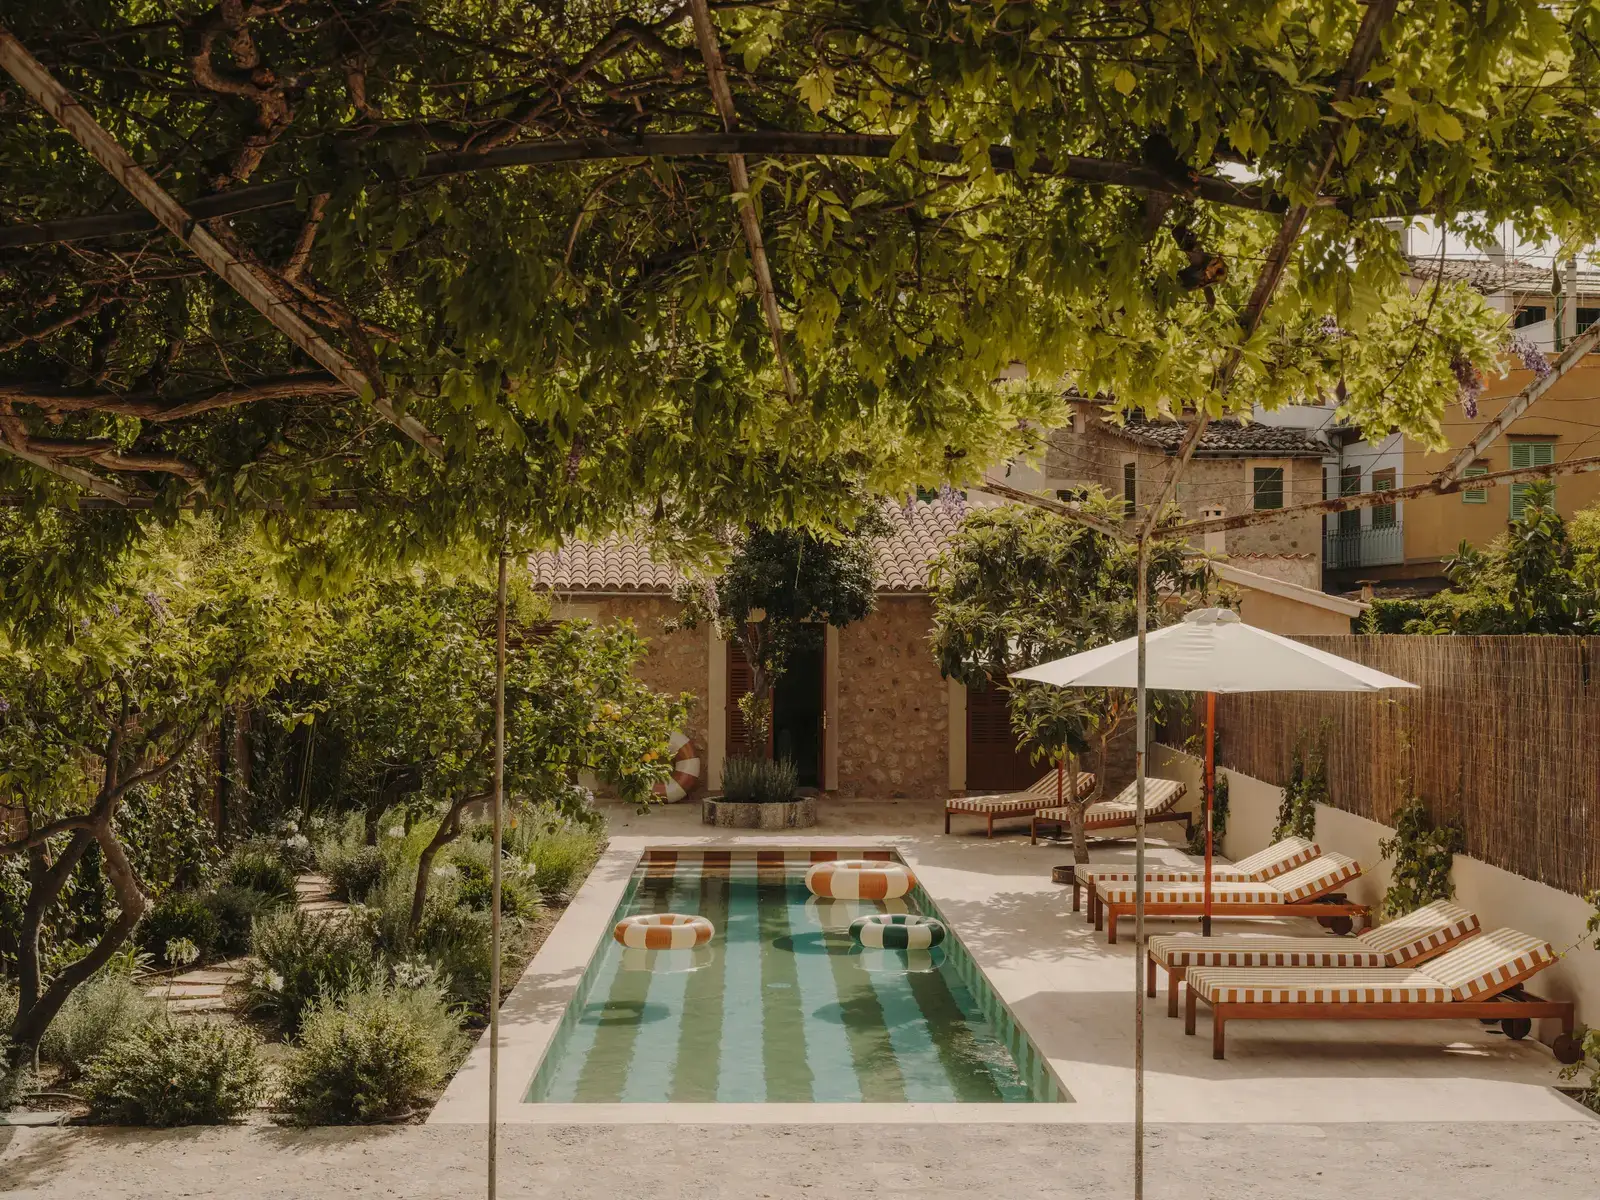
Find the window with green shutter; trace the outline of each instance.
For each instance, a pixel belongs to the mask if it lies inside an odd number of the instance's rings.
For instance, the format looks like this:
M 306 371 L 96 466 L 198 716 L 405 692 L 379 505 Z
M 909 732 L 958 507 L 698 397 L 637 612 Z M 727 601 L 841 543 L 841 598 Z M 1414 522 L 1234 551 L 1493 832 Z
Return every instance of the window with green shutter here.
M 1512 470 L 1551 465 L 1555 462 L 1555 441 L 1515 441 L 1510 444 L 1510 464 Z M 1528 483 L 1513 483 L 1510 488 L 1510 520 L 1515 521 L 1521 518 L 1524 508 Z
M 1488 504 L 1488 490 L 1483 488 L 1478 489 L 1466 489 L 1461 492 L 1461 499 L 1463 504 Z M 1476 465 L 1466 468 L 1463 473 L 1465 477 L 1474 477 L 1488 474 L 1488 467 Z
M 1261 468 L 1257 467 L 1253 469 L 1252 481 L 1253 489 L 1253 509 L 1258 510 L 1282 509 L 1284 505 L 1284 472 L 1282 467 Z

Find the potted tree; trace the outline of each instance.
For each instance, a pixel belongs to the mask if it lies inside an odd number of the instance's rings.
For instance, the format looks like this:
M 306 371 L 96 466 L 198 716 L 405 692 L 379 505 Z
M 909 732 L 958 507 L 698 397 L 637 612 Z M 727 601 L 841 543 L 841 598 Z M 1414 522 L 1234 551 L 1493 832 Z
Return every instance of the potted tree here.
M 709 825 L 750 828 L 801 828 L 815 824 L 815 795 L 801 794 L 794 762 L 772 753 L 773 688 L 797 653 L 819 649 L 827 626 L 841 628 L 868 615 L 874 608 L 875 569 L 871 542 L 889 531 L 886 517 L 871 509 L 851 527 L 828 537 L 797 529 L 752 529 L 739 539 L 727 568 L 718 576 L 687 581 L 677 592 L 683 610 L 675 625 L 692 629 L 707 621 L 742 653 L 751 670 L 749 691 L 735 699 L 747 732 L 746 752 L 723 763 L 723 790 L 702 800 L 702 820 Z

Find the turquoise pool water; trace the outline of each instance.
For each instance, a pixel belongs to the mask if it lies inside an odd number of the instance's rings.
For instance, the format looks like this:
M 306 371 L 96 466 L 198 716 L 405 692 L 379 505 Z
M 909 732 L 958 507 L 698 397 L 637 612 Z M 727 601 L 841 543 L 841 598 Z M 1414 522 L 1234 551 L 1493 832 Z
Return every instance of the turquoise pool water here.
M 920 886 L 901 901 L 818 900 L 808 894 L 802 879 L 812 854 L 773 852 L 747 855 L 655 852 L 641 863 L 615 916 L 668 911 L 705 915 L 718 930 L 710 945 L 694 952 L 625 950 L 606 933 L 524 1098 L 531 1102 L 1023 1102 L 1070 1100 L 954 935 L 934 951 L 865 950 L 849 938 L 849 921 L 865 913 L 902 911 L 939 916 Z

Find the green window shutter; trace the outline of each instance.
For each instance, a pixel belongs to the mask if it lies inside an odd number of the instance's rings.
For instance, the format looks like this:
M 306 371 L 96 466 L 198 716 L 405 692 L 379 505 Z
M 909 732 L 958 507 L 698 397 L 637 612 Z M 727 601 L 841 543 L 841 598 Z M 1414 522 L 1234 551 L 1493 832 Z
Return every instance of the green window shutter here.
M 1462 503 L 1469 504 L 1488 504 L 1488 489 L 1468 489 L 1461 492 Z M 1488 468 L 1481 466 L 1467 467 L 1463 473 L 1465 477 L 1474 477 L 1488 474 Z
M 1253 508 L 1257 510 L 1280 509 L 1284 506 L 1284 471 L 1282 467 L 1264 468 L 1253 468 Z
M 1510 444 L 1510 464 L 1512 470 L 1551 465 L 1555 462 L 1555 441 L 1517 441 Z M 1523 513 L 1528 485 L 1524 483 L 1513 483 L 1510 488 L 1510 520 L 1514 522 L 1520 519 Z

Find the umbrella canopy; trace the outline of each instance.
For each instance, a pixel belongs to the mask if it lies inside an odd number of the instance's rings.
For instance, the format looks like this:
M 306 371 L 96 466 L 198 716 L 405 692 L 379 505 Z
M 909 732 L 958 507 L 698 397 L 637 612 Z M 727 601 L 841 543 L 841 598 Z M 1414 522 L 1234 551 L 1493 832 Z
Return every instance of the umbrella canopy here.
M 1212 607 L 1188 613 L 1180 623 L 1147 633 L 1146 686 L 1153 689 L 1224 693 L 1270 691 L 1371 691 L 1418 686 L 1401 679 L 1244 623 L 1234 611 Z M 1137 639 L 1133 638 L 1012 673 L 1011 678 L 1041 682 L 1064 687 L 1136 687 Z

